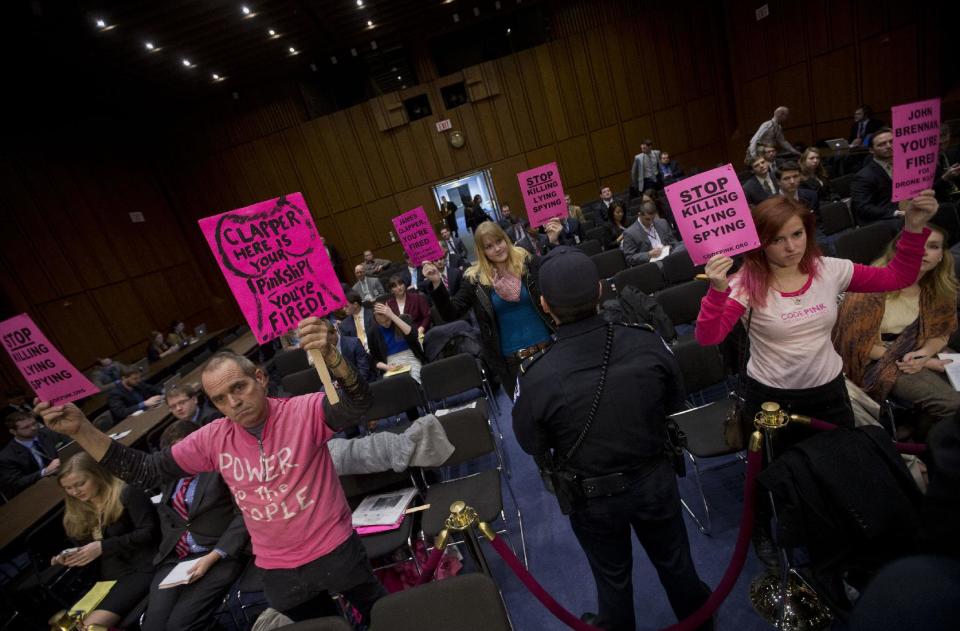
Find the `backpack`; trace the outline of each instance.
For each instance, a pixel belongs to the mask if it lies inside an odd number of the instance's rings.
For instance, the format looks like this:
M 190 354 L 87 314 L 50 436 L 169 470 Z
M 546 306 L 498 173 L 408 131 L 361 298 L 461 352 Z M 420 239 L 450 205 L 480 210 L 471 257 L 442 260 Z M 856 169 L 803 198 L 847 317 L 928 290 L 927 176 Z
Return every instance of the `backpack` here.
M 666 342 L 671 342 L 677 340 L 677 334 L 672 322 L 659 303 L 651 296 L 632 286 L 627 286 L 618 292 L 618 298 L 605 301 L 602 305 L 601 315 L 608 322 L 621 322 L 629 324 L 648 324 L 654 328 Z

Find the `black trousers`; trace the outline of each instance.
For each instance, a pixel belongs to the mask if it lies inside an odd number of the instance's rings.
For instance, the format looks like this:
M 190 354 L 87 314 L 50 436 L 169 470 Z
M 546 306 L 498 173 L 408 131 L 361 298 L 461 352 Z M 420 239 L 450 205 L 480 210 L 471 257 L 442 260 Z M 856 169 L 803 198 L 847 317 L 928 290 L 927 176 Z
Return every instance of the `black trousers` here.
M 151 585 L 147 610 L 141 627 L 143 631 L 198 631 L 207 627 L 210 619 L 219 607 L 230 587 L 236 581 L 246 564 L 246 558 L 224 558 L 214 564 L 202 578 L 193 583 L 166 589 L 159 589 L 159 584 L 169 573 L 175 565 L 176 560 L 159 565 Z M 193 555 L 187 558 L 195 558 L 203 555 Z
M 686 529 L 682 519 L 678 488 L 673 468 L 665 461 L 623 493 L 614 496 L 590 499 L 585 509 L 572 513 L 570 517 L 572 528 L 589 562 L 597 587 L 600 623 L 603 628 L 618 631 L 635 630 L 634 595 L 632 585 L 631 528 L 654 565 L 676 617 L 681 620 L 697 610 L 709 597 L 710 591 L 701 581 L 693 564 Z M 711 629 L 713 625 L 709 622 L 701 628 Z
M 326 555 L 293 569 L 276 569 L 266 570 L 264 576 L 264 591 L 270 606 L 296 621 L 330 614 L 330 592 L 340 593 L 359 611 L 367 623 L 374 603 L 387 592 L 374 575 L 359 536 L 354 532 L 345 542 Z

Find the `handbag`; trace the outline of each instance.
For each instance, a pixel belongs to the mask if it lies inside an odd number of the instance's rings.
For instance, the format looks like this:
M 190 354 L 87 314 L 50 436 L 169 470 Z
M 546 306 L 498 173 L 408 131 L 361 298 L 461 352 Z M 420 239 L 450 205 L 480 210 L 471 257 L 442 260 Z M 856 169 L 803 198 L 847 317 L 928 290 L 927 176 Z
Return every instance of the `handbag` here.
M 744 335 L 741 339 L 738 348 L 738 357 L 739 365 L 733 403 L 730 407 L 722 427 L 724 443 L 732 450 L 740 451 L 744 448 L 744 435 L 741 422 L 742 418 L 744 401 L 744 377 L 746 368 L 747 346 L 749 342 L 749 332 L 752 319 L 752 306 L 749 311 Z
M 583 490 L 581 475 L 566 468 L 566 465 L 582 444 L 596 416 L 605 384 L 613 342 L 614 324 L 608 323 L 599 382 L 587 419 L 572 447 L 560 458 L 555 451 L 542 454 L 535 459 L 548 490 L 554 493 L 563 514 L 569 514 L 584 507 L 587 498 Z

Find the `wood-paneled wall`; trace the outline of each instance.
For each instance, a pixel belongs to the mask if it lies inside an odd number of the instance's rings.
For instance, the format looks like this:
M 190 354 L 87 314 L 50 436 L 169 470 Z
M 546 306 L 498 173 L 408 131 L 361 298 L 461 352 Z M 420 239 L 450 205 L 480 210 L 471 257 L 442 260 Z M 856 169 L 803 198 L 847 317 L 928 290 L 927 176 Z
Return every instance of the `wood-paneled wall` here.
M 889 123 L 890 105 L 941 95 L 936 20 L 945 18 L 942 4 L 928 0 L 905 2 L 897 0 L 811 0 L 803 3 L 784 0 L 769 0 L 769 16 L 758 21 L 754 13 L 761 3 L 750 0 L 730 0 L 726 9 L 731 75 L 737 106 L 737 124 L 730 137 L 730 157 L 742 156 L 746 143 L 762 121 L 770 119 L 776 106 L 787 105 L 792 113 L 785 130 L 788 139 L 796 138 L 809 143 L 816 140 L 848 136 L 854 110 L 863 102 L 871 106 L 879 118 Z
M 391 217 L 418 205 L 434 210 L 431 185 L 479 168 L 490 168 L 498 198 L 521 206 L 516 172 L 556 159 L 566 188 L 579 201 L 597 198 L 601 182 L 621 191 L 628 186 L 630 165 L 642 138 L 649 136 L 685 164 L 712 165 L 724 159 L 723 115 L 734 108 L 718 91 L 723 33 L 722 10 L 716 3 L 679 2 L 647 12 L 641 4 L 628 2 L 576 3 L 560 6 L 554 17 L 555 40 L 404 91 L 402 97 L 427 93 L 435 116 L 382 132 L 376 127 L 375 100 L 313 120 L 290 121 L 305 114 L 289 99 L 243 109 L 242 103 L 224 103 L 242 111 L 230 116 L 218 111 L 198 122 L 190 121 L 170 136 L 183 140 L 160 170 L 180 212 L 190 220 L 289 192 L 302 191 L 322 233 L 350 263 L 369 247 L 388 258 L 399 259 L 402 249 L 390 240 Z M 477 76 L 499 87 L 499 94 L 446 112 L 440 94 L 441 86 Z M 446 117 L 467 136 L 466 146 L 454 150 L 433 123 Z M 200 257 L 207 255 L 197 234 L 192 240 Z
M 117 160 L 101 161 L 87 153 L 62 154 L 0 160 L 0 280 L 5 316 L 27 311 L 68 358 L 82 369 L 93 365 L 97 356 L 107 355 L 131 362 L 143 357 L 150 330 L 165 330 L 173 319 L 185 319 L 189 325 L 208 320 L 211 325 L 237 321 L 229 311 L 214 309 L 213 298 L 185 241 L 183 229 L 150 172 Z M 5 353 L 0 361 L 0 379 L 7 384 L 22 383 Z M 132 224 L 129 212 L 142 212 L 146 222 Z

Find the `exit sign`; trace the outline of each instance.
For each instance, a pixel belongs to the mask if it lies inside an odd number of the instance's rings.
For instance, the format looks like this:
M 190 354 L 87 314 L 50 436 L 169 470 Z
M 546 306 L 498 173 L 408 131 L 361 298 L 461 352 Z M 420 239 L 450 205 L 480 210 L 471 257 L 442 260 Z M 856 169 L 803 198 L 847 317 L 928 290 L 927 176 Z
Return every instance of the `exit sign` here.
M 436 123 L 436 128 L 438 132 L 442 132 L 448 130 L 452 128 L 452 123 L 450 119 L 445 119 Z

